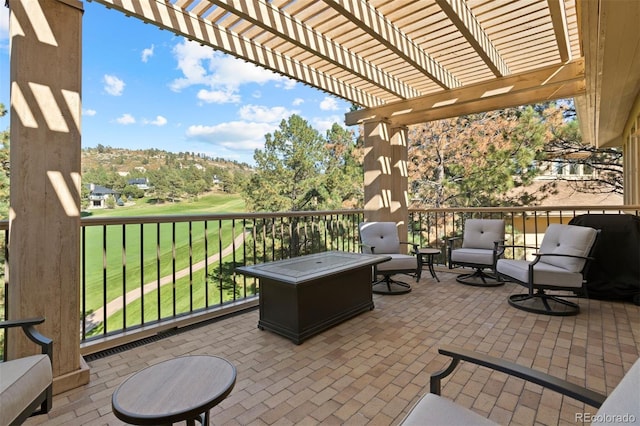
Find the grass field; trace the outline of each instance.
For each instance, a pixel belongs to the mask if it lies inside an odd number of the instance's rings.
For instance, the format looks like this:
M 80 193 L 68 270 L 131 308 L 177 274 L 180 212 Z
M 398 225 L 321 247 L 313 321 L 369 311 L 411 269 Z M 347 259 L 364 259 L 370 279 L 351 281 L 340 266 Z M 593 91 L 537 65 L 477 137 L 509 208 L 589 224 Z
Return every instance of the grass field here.
M 242 228 L 238 227 L 234 230 L 229 223 L 220 224 L 217 220 L 205 223 L 201 222 L 133 225 L 94 226 L 86 227 L 84 242 L 84 264 L 85 310 L 89 313 L 94 312 L 125 293 L 166 277 L 172 277 L 174 273 L 204 260 L 206 251 L 207 256 L 217 255 L 221 249 L 232 245 L 233 238 L 242 234 Z M 161 288 L 159 300 L 156 293 L 145 295 L 144 321 L 158 319 L 158 304 L 163 317 L 170 316 L 174 302 L 179 312 L 220 302 L 221 295 L 218 287 L 212 288 L 216 283 L 208 283 L 204 268 L 188 277 L 177 279 L 175 285 L 165 285 Z M 191 215 L 195 214 L 244 212 L 244 201 L 237 195 L 215 194 L 202 197 L 196 201 L 156 204 L 147 200 L 140 200 L 134 205 L 108 210 L 91 210 L 91 217 L 117 216 Z M 140 300 L 134 300 L 127 309 L 127 325 L 140 323 L 142 306 Z M 109 330 L 123 328 L 121 311 L 107 320 Z M 208 303 L 204 299 L 205 287 L 209 287 Z M 209 265 L 210 270 L 216 265 Z M 209 241 L 205 248 L 205 240 Z

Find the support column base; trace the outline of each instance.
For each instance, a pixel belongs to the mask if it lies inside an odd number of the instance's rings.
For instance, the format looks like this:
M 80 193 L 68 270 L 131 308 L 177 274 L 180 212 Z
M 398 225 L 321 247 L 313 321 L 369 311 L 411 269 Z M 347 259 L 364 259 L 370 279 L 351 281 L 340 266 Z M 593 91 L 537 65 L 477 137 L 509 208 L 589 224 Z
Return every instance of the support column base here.
M 90 369 L 88 365 L 81 356 L 80 359 L 80 367 L 79 369 L 53 378 L 53 396 L 69 390 L 74 389 L 89 383 L 90 379 Z

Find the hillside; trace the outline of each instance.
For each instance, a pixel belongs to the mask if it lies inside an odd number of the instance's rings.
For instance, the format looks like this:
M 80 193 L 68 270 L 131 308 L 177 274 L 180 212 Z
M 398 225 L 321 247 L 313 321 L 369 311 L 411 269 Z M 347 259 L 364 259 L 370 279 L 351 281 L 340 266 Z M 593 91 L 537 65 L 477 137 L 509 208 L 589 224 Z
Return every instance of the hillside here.
M 213 158 L 194 153 L 173 153 L 157 149 L 133 150 L 98 145 L 98 147 L 82 149 L 81 165 L 83 175 L 86 171 L 101 167 L 105 169 L 115 171 L 122 175 L 136 171 L 140 172 L 156 170 L 163 166 L 173 165 L 179 169 L 198 165 L 203 168 L 219 168 L 231 173 L 240 172 L 248 172 L 252 169 L 248 164 L 231 161 L 220 158 Z

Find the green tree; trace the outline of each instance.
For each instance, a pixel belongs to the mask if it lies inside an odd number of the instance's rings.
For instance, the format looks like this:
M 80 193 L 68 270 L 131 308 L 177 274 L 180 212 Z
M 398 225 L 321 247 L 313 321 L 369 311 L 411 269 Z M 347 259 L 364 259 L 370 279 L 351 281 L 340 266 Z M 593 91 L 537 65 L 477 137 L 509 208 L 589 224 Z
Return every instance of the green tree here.
M 444 207 L 469 207 L 531 204 L 541 194 L 533 195 L 525 192 L 514 195 L 512 189 L 530 184 L 538 173 L 536 161 L 542 159 L 546 129 L 542 117 L 531 107 L 522 107 L 470 115 L 432 122 L 412 127 L 409 133 L 409 176 L 411 188 L 411 197 L 423 206 Z
M 325 141 L 317 130 L 313 129 L 304 119 L 297 115 L 293 115 L 287 120 L 282 120 L 279 129 L 272 134 L 265 135 L 265 150 L 256 150 L 254 154 L 256 165 L 255 172 L 244 189 L 243 194 L 248 207 L 254 211 L 287 211 L 316 210 L 321 207 L 320 197 L 324 190 L 324 174 L 329 153 L 325 145 Z
M 265 135 L 265 148 L 254 152 L 256 166 L 242 192 L 246 203 L 252 211 L 283 211 L 324 210 L 342 206 L 345 200 L 357 200 L 362 187 L 361 161 L 354 157 L 355 148 L 352 134 L 335 124 L 327 134 L 326 139 L 303 119 L 295 114 L 287 120 L 282 120 L 279 129 L 272 134 Z M 276 250 L 285 249 L 292 256 L 311 250 L 312 242 L 321 240 L 320 229 L 315 226 L 309 227 L 300 222 L 300 218 L 293 217 L 279 221 L 278 228 L 288 227 L 288 233 L 279 240 Z M 263 226 L 270 228 L 269 224 L 259 225 L 256 235 L 261 238 Z
M 545 159 L 551 165 L 547 167 L 568 166 L 572 168 L 583 166 L 583 173 L 578 180 L 573 176 L 556 175 L 557 179 L 565 180 L 571 188 L 579 192 L 594 193 L 612 193 L 623 194 L 624 189 L 623 166 L 623 154 L 622 149 L 616 147 L 600 148 L 584 143 L 579 128 L 573 100 L 562 101 L 558 106 L 552 105 L 547 107 L 545 111 L 546 121 L 548 123 L 549 137 L 544 149 Z
M 363 162 L 364 152 L 362 146 L 354 141 L 354 133 L 334 123 L 331 129 L 327 131 L 327 142 L 328 158 L 325 173 L 326 177 L 325 190 L 323 194 L 326 208 L 331 209 L 363 207 L 364 201 L 363 172 Z

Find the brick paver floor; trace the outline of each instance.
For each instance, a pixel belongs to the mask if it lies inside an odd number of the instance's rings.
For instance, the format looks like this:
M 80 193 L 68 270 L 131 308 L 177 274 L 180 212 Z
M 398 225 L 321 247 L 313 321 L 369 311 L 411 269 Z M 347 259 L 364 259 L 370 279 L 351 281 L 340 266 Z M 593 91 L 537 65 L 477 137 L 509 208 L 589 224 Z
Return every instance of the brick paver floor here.
M 258 314 L 256 310 L 192 329 L 137 347 L 90 361 L 91 381 L 86 386 L 55 396 L 53 409 L 48 415 L 31 418 L 26 424 L 69 425 L 113 425 L 122 424 L 112 413 L 110 404 L 113 391 L 129 375 L 145 367 L 173 357 L 192 354 L 211 354 L 225 357 L 236 365 L 238 373 L 237 383 L 229 397 L 211 411 L 213 425 L 397 425 L 420 395 L 428 392 L 429 376 L 447 364 L 449 359 L 436 353 L 439 345 L 450 344 L 496 356 L 535 368 L 603 393 L 608 394 L 638 357 L 640 350 L 640 308 L 630 303 L 579 299 L 581 314 L 571 317 L 552 317 L 523 312 L 507 305 L 507 296 L 522 291 L 521 287 L 511 283 L 495 288 L 476 288 L 455 283 L 453 274 L 440 271 L 441 283 L 425 276 L 409 294 L 398 296 L 374 296 L 375 308 L 297 345 L 275 334 L 257 329 Z M 595 409 L 533 384 L 462 362 L 454 374 L 443 381 L 443 395 L 502 424 L 576 424 L 576 413 L 595 413 Z

